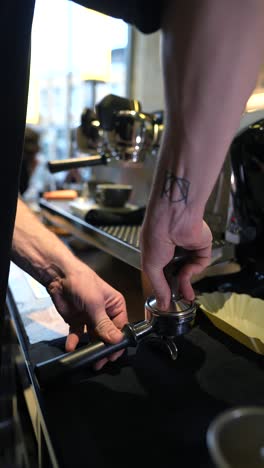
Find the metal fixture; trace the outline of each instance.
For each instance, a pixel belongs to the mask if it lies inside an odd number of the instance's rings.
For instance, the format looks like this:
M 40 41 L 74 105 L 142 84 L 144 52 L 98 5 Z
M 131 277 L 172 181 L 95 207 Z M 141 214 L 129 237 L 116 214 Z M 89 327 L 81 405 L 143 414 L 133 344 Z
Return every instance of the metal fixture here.
M 90 167 L 100 165 L 105 165 L 114 160 L 132 164 L 144 162 L 147 154 L 154 150 L 159 146 L 163 127 L 161 120 L 161 114 L 149 114 L 141 112 L 141 106 L 138 101 L 121 98 L 117 96 L 109 95 L 104 98 L 96 107 L 97 115 L 91 118 L 90 113 L 85 121 L 85 126 L 84 130 L 91 143 L 91 154 L 62 160 L 54 160 L 48 162 L 49 171 L 52 173 L 83 167 Z M 96 150 L 98 154 L 94 154 Z

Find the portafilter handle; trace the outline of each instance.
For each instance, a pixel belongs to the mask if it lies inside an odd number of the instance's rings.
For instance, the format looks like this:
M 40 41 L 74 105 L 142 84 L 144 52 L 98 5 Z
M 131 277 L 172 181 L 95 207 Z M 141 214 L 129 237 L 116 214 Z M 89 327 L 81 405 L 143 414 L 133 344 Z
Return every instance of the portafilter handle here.
M 64 159 L 60 160 L 56 160 L 48 161 L 47 165 L 50 173 L 56 173 L 69 170 L 74 168 L 91 167 L 101 165 L 107 165 L 109 157 L 104 154 L 100 155 L 99 153 L 95 155 Z
M 138 344 L 144 337 L 152 332 L 152 323 L 144 320 L 136 323 L 128 324 L 122 329 L 123 335 L 123 339 L 119 342 L 115 344 L 109 344 L 99 340 L 95 341 L 72 352 L 69 352 L 46 361 L 39 363 L 35 366 L 35 373 L 38 379 L 40 386 L 44 387 L 53 382 L 70 374 L 79 369 L 87 367 L 101 359 L 106 357 L 120 350 L 130 347 L 136 347 Z

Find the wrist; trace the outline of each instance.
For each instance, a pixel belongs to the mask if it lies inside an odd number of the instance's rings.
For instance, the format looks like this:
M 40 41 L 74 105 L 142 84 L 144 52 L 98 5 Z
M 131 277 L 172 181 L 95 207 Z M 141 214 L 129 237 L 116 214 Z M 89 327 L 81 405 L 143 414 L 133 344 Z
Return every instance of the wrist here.
M 152 188 L 152 194 L 151 198 L 160 198 L 166 200 L 172 204 L 178 204 L 177 209 L 181 209 L 181 205 L 199 213 L 203 213 L 208 199 L 213 189 L 214 184 L 217 178 L 217 173 L 221 170 L 214 158 L 208 158 L 208 147 L 198 138 L 193 138 L 196 133 L 187 135 L 176 126 L 172 130 L 171 125 L 166 129 L 160 149 L 157 166 Z
M 39 281 L 47 288 L 51 283 L 58 282 L 65 278 L 69 278 L 74 271 L 75 274 L 81 271 L 81 263 L 79 259 L 74 256 L 71 252 L 67 250 L 63 256 L 61 251 L 58 255 L 54 256 L 46 261 L 44 265 L 40 266 L 37 270 L 36 266 L 34 271 L 38 270 Z M 65 257 L 66 261 L 63 261 Z
M 147 207 L 147 212 L 148 216 L 154 216 L 158 219 L 164 216 L 172 216 L 175 218 L 175 222 L 183 216 L 186 216 L 194 222 L 203 219 L 206 202 L 202 197 L 196 196 L 192 186 L 192 184 L 187 175 L 181 173 L 181 176 L 176 175 L 170 171 L 166 170 L 161 170 L 158 177 L 153 184 Z

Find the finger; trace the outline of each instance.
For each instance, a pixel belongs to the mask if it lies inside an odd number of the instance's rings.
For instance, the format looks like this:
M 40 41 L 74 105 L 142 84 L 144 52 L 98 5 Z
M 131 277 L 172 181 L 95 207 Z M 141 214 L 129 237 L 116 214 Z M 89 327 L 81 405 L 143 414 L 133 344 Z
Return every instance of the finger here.
M 152 287 L 150 282 L 149 279 L 145 273 L 146 272 L 141 271 L 141 281 L 143 293 L 144 298 L 147 298 L 152 295 Z
M 193 301 L 195 298 L 195 294 L 193 288 L 191 284 L 191 276 L 193 275 L 185 274 L 181 274 L 181 276 L 179 276 L 179 290 L 184 299 L 188 300 L 189 301 Z
M 191 284 L 191 280 L 194 275 L 198 274 L 206 268 L 210 262 L 207 257 L 199 257 L 190 263 L 183 266 L 179 273 L 178 279 L 179 283 L 179 289 L 183 297 L 187 300 L 193 301 L 195 297 L 195 293 Z
M 171 298 L 171 291 L 169 286 L 164 275 L 163 268 L 159 270 L 155 270 L 154 267 L 153 267 L 148 275 L 150 281 L 152 285 L 154 295 L 156 299 L 158 309 L 163 310 L 167 310 L 169 306 Z
M 120 358 L 123 353 L 124 353 L 124 349 L 119 351 L 115 353 L 113 353 L 110 357 L 109 355 L 109 359 L 112 363 L 113 362 Z
M 83 326 L 79 326 L 77 327 L 70 327 L 69 334 L 67 337 L 65 345 L 65 348 L 66 352 L 70 352 L 75 350 L 79 342 L 80 338 L 83 333 Z
M 143 272 L 147 277 L 152 288 L 157 302 L 157 307 L 161 310 L 167 310 L 169 306 L 171 298 L 171 291 L 164 274 L 164 267 L 170 262 L 174 255 L 175 245 L 171 243 L 163 243 L 157 240 L 153 241 L 147 240 L 143 236 L 141 240 L 142 244 L 142 256 L 141 260 Z
M 110 304 L 106 303 L 106 312 L 108 316 L 117 328 L 121 330 L 128 322 L 128 316 L 126 307 L 125 300 L 121 300 L 119 304 L 114 303 L 109 305 Z
M 114 353 L 107 358 L 102 359 L 94 364 L 93 368 L 97 371 L 101 370 L 107 363 L 109 361 L 113 362 L 117 360 L 124 352 L 124 350 L 117 351 L 119 352 Z
M 101 370 L 108 361 L 108 360 L 109 359 L 106 358 L 102 359 L 94 364 L 93 366 L 94 370 L 98 371 Z
M 124 336 L 120 329 L 115 326 L 113 322 L 103 310 L 101 313 L 99 313 L 95 314 L 96 320 L 94 328 L 96 334 L 104 341 L 108 343 L 114 344 L 120 342 L 124 337 Z
M 117 351 L 117 352 L 112 354 L 106 358 L 102 359 L 96 363 L 94 365 L 94 369 L 97 370 L 97 371 L 102 369 L 108 361 L 114 362 L 115 361 L 123 354 L 124 350 L 124 349 L 119 350 L 121 351 Z M 121 339 L 125 337 L 124 336 L 122 332 L 120 332 L 121 338 Z M 118 342 L 121 340 L 119 339 L 117 342 Z M 113 343 L 113 340 L 110 342 Z M 106 341 L 105 337 L 104 340 L 105 341 Z M 118 331 L 120 331 L 119 329 Z
M 76 334 L 72 333 L 70 334 L 69 334 L 66 340 L 65 349 L 68 352 L 74 351 L 79 342 L 79 336 Z

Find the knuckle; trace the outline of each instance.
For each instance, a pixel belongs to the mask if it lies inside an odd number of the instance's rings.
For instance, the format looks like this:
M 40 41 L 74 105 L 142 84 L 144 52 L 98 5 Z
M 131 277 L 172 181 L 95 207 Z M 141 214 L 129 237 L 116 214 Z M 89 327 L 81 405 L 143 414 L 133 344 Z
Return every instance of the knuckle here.
M 95 330 L 98 334 L 99 334 L 103 333 L 109 326 L 109 319 L 107 316 L 102 318 L 96 323 Z
M 125 303 L 125 299 L 123 295 L 123 294 L 118 291 L 117 294 L 117 298 L 119 302 Z

